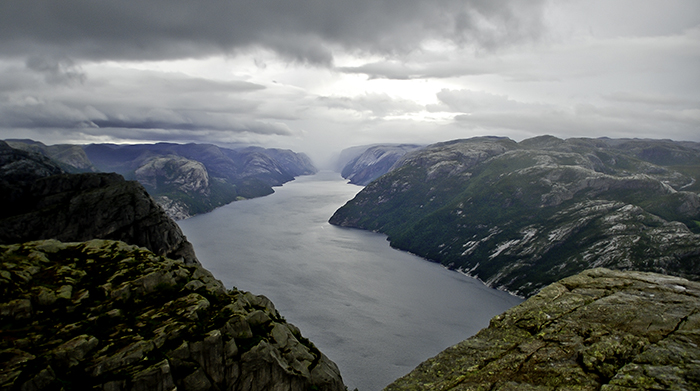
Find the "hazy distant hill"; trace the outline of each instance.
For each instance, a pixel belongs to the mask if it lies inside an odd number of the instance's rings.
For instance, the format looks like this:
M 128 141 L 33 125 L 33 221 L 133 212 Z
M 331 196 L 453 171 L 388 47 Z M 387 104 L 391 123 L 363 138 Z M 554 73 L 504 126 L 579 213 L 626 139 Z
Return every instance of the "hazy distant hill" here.
M 272 194 L 272 186 L 278 186 L 292 180 L 297 176 L 313 174 L 317 171 L 310 159 L 306 155 L 287 150 L 250 147 L 235 149 L 228 149 L 209 144 L 178 144 L 166 143 L 127 145 L 105 144 L 48 146 L 31 140 L 11 140 L 10 144 L 14 147 L 42 154 L 54 160 L 67 172 L 84 172 L 89 171 L 116 172 L 130 180 L 138 180 L 167 212 L 170 217 L 180 219 L 210 211 L 217 207 L 239 199 L 252 198 Z
M 332 224 L 366 229 L 386 233 L 392 245 L 478 277 L 491 286 L 528 296 L 549 283 L 592 267 L 661 272 L 700 280 L 700 185 L 696 180 L 700 175 L 700 144 L 657 140 L 561 139 L 545 136 L 518 142 L 505 138 L 477 138 L 436 144 L 404 156 L 391 172 L 374 181 L 330 218 Z
M 407 153 L 424 147 L 420 145 L 410 144 L 381 144 L 361 147 L 354 147 L 343 150 L 339 158 L 339 163 L 342 177 L 348 179 L 351 183 L 359 185 L 366 185 L 375 179 L 388 172 L 399 159 Z
M 22 140 L 6 140 L 7 144 L 12 147 L 18 149 L 38 153 L 48 157 L 56 162 L 67 172 L 73 173 L 86 172 L 94 172 L 98 171 L 94 166 L 83 150 L 81 146 L 77 145 L 66 144 L 52 145 L 48 146 L 40 142 L 23 138 Z

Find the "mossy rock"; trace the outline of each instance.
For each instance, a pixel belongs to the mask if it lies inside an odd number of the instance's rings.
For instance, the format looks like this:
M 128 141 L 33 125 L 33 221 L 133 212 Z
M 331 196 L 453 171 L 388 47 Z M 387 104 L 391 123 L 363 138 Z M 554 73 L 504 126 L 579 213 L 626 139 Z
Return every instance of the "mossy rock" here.
M 5 363 L 0 372 L 0 389 L 169 389 L 196 384 L 208 386 L 199 389 L 264 389 L 271 386 L 302 390 L 313 387 L 323 390 L 345 390 L 337 367 L 310 342 L 299 335 L 297 327 L 287 324 L 267 298 L 236 290 L 228 290 L 203 267 L 155 255 L 146 249 L 116 241 L 103 240 L 69 243 L 47 240 L 0 247 L 0 288 L 2 295 L 0 306 L 0 358 Z M 318 366 L 332 369 L 330 378 L 314 375 Z

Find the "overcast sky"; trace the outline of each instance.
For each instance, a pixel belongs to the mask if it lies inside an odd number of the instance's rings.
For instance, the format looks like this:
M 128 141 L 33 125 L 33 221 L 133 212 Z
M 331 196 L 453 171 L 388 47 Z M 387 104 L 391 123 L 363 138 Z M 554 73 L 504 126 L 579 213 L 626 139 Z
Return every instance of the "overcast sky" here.
M 26 0 L 0 2 L 0 138 L 31 138 L 48 144 L 106 142 L 209 142 L 225 146 L 238 141 L 308 153 L 322 167 L 340 150 L 349 146 L 381 142 L 429 143 L 481 135 L 498 135 L 520 140 L 545 133 L 561 137 L 632 137 L 700 141 L 700 0 L 219 0 L 213 1 L 149 0 L 120 1 Z

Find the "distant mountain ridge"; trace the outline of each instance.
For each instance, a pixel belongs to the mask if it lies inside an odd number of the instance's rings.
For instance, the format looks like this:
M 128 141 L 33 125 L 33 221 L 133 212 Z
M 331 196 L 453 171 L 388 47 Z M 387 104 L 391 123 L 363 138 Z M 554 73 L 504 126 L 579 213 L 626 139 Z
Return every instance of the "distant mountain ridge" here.
M 411 252 L 481 279 L 489 285 L 528 297 L 547 284 L 592 267 L 661 272 L 696 280 L 700 279 L 700 186 L 700 144 L 665 140 L 561 139 L 545 136 L 517 142 L 506 138 L 486 137 L 438 143 L 404 156 L 392 171 L 371 183 L 330 218 L 332 224 L 387 233 L 392 246 Z
M 364 186 L 384 174 L 390 171 L 397 161 L 407 153 L 417 150 L 423 147 L 422 145 L 412 144 L 379 144 L 366 146 L 354 147 L 343 150 L 339 159 L 339 164 L 342 177 L 348 179 L 350 183 Z
M 166 211 L 171 218 L 180 219 L 208 211 L 236 200 L 258 197 L 271 194 L 273 186 L 279 186 L 292 180 L 297 176 L 314 174 L 317 170 L 307 155 L 288 150 L 251 147 L 229 149 L 210 144 L 180 144 L 166 143 L 127 145 L 105 144 L 47 146 L 33 140 L 8 140 L 13 147 L 42 154 L 54 160 L 67 172 L 115 172 L 130 180 L 138 180 Z

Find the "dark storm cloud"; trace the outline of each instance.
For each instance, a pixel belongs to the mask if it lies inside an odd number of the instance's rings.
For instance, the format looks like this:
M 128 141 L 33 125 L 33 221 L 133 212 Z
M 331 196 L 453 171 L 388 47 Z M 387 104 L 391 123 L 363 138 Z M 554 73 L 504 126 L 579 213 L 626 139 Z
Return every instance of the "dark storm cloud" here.
M 55 62 L 38 57 L 27 60 L 26 69 L 21 68 L 20 63 L 6 64 L 0 68 L 0 129 L 71 129 L 85 133 L 90 129 L 98 129 L 97 134 L 114 133 L 116 129 L 129 129 L 145 137 L 157 134 L 163 129 L 178 131 L 174 135 L 190 137 L 199 131 L 210 132 L 251 133 L 263 135 L 291 135 L 290 129 L 273 121 L 255 118 L 259 107 L 264 101 L 253 95 L 266 90 L 264 85 L 239 80 L 225 81 L 209 80 L 172 72 L 162 72 L 114 69 L 104 74 L 87 77 L 71 62 Z M 152 128 L 155 133 L 147 131 Z
M 99 1 L 77 0 L 23 0 L 0 2 L 0 53 L 22 57 L 36 55 L 52 58 L 84 60 L 165 59 L 196 57 L 222 53 L 233 53 L 240 49 L 263 47 L 273 50 L 291 60 L 320 64 L 332 64 L 334 48 L 339 47 L 344 50 L 382 54 L 406 53 L 416 49 L 424 40 L 435 39 L 490 48 L 531 39 L 540 33 L 543 0 L 520 1 L 506 0 L 279 0 L 186 1 L 182 0 Z
M 80 83 L 84 81 L 86 76 L 79 67 L 70 58 L 55 58 L 39 56 L 32 56 L 27 59 L 26 64 L 27 68 L 44 75 L 46 81 L 50 84 L 61 84 Z

